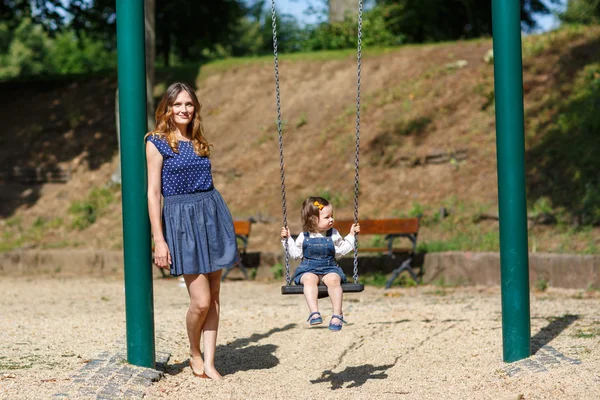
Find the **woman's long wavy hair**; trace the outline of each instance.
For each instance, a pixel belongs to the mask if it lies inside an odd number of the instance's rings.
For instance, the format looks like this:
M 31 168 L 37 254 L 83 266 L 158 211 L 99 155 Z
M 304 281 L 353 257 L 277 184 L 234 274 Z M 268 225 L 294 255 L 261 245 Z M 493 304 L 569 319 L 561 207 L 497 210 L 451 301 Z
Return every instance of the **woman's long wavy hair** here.
M 145 140 L 150 135 L 154 136 L 165 137 L 168 144 L 175 153 L 178 153 L 178 149 L 177 128 L 173 119 L 173 105 L 177 97 L 182 91 L 186 91 L 190 95 L 194 107 L 194 111 L 191 122 L 187 126 L 187 131 L 186 135 L 192 142 L 195 153 L 201 156 L 210 157 L 210 145 L 204 136 L 201 112 L 202 107 L 194 91 L 188 84 L 178 82 L 170 85 L 166 91 L 157 107 L 155 115 L 156 121 L 156 127 L 145 136 Z

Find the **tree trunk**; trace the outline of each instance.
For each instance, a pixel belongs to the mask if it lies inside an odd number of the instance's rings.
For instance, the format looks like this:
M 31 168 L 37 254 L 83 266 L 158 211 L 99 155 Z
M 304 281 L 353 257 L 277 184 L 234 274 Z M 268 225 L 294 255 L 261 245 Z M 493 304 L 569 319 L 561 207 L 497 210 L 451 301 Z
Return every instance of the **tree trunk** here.
M 154 99 L 153 92 L 155 80 L 156 36 L 155 32 L 155 0 L 144 0 L 145 8 L 145 47 L 146 69 L 147 102 L 148 130 L 152 130 L 155 124 L 154 115 Z
M 155 69 L 154 67 L 156 54 L 155 47 L 155 0 L 144 0 L 145 18 L 145 53 L 146 75 L 147 123 L 148 130 L 152 130 L 155 126 L 154 113 L 154 102 L 153 91 L 155 79 Z M 120 154 L 120 129 L 118 92 L 117 88 L 115 98 L 115 112 L 116 130 L 119 154 Z M 111 178 L 112 184 L 121 184 L 121 157 L 119 157 L 119 162 L 116 169 Z

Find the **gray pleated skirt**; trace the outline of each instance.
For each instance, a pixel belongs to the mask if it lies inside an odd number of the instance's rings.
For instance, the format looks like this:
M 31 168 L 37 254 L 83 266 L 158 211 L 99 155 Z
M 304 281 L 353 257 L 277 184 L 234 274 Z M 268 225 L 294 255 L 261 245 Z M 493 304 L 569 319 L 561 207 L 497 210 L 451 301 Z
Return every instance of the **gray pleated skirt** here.
M 164 198 L 163 215 L 163 226 L 165 233 L 165 238 L 171 254 L 172 262 L 170 269 L 171 275 L 176 276 L 187 274 L 207 274 L 233 265 L 239 262 L 240 258 L 231 214 L 219 192 L 214 188 L 208 191 L 191 194 L 168 196 Z

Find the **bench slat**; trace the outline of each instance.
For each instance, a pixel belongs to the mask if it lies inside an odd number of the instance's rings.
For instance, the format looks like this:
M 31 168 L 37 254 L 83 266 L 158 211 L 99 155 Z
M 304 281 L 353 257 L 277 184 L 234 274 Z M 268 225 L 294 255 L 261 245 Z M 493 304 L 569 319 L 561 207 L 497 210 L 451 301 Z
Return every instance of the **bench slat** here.
M 235 220 L 234 223 L 234 228 L 236 235 L 247 236 L 250 234 L 251 230 L 251 221 L 245 220 Z
M 379 220 L 359 219 L 360 226 L 361 230 L 360 235 L 385 234 L 414 234 L 418 233 L 419 227 L 419 218 L 396 218 L 394 219 L 383 219 Z M 336 220 L 333 225 L 340 233 L 343 236 L 347 235 L 350 231 L 351 226 L 355 222 L 352 220 Z
M 364 248 L 359 246 L 359 253 L 363 252 L 380 253 L 386 253 L 388 252 L 388 248 L 383 247 L 373 248 Z M 410 253 L 414 250 L 411 248 L 392 248 L 392 252 L 395 253 Z

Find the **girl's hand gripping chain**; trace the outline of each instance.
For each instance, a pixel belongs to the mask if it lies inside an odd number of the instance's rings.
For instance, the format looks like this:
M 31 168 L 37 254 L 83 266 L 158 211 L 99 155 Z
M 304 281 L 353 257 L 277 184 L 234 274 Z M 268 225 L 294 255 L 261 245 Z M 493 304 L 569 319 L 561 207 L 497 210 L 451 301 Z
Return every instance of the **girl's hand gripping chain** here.
M 350 235 L 355 236 L 355 234 L 359 233 L 360 231 L 360 224 L 358 223 L 356 223 L 352 225 L 350 231 Z

